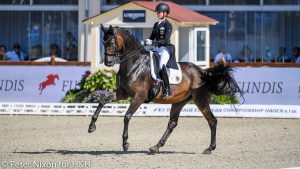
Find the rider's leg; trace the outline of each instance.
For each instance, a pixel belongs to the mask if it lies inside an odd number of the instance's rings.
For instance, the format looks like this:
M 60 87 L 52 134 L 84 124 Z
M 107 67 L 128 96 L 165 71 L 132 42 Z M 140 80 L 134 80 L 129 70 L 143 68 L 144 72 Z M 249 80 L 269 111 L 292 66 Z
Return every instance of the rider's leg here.
M 170 57 L 169 53 L 166 48 L 161 47 L 160 49 L 161 49 L 159 52 L 160 59 L 159 63 L 160 65 L 160 69 L 164 68 L 163 67 L 163 65 L 167 65 L 167 61 L 168 62 Z
M 161 73 L 161 77 L 163 81 L 164 90 L 163 95 L 165 97 L 171 96 L 172 94 L 170 88 L 168 76 L 166 67 L 167 66 L 163 65 L 162 69 L 160 73 Z
M 164 90 L 163 95 L 165 97 L 172 95 L 170 88 L 168 76 L 167 72 L 166 65 L 170 57 L 169 52 L 165 49 L 161 48 L 163 49 L 159 52 L 160 58 L 160 69 L 161 67 L 160 75 L 163 81 Z

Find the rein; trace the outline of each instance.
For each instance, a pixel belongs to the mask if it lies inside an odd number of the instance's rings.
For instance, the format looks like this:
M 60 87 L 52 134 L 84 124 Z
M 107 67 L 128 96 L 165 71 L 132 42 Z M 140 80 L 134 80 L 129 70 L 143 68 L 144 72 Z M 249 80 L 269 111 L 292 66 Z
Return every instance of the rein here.
M 141 47 L 134 51 L 129 52 L 121 55 L 119 53 L 119 58 L 120 56 L 124 56 L 128 55 L 128 56 L 119 61 L 120 63 L 130 58 L 135 55 L 143 49 L 143 46 L 141 46 Z

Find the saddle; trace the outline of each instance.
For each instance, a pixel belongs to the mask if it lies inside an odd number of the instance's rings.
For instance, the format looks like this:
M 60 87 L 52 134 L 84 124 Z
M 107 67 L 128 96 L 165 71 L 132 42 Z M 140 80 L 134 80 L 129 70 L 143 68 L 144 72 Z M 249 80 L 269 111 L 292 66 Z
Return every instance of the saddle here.
M 150 53 L 150 62 L 151 74 L 152 78 L 156 81 L 160 81 L 159 76 L 160 67 L 159 66 L 159 57 L 157 52 L 149 51 Z M 177 65 L 178 69 L 168 68 L 167 66 L 167 71 L 169 79 L 169 83 L 172 84 L 179 84 L 182 80 L 182 75 L 181 68 L 177 62 Z
M 157 52 L 153 51 L 149 51 L 150 53 L 150 63 L 151 77 L 156 81 L 152 86 L 149 92 L 148 100 L 144 102 L 148 103 L 152 101 L 156 96 L 159 92 L 162 84 L 162 80 L 159 77 L 160 68 L 159 63 L 159 55 Z M 178 69 L 168 68 L 167 66 L 167 71 L 169 79 L 169 83 L 172 84 L 179 84 L 182 80 L 182 73 L 180 65 L 177 63 L 176 62 Z

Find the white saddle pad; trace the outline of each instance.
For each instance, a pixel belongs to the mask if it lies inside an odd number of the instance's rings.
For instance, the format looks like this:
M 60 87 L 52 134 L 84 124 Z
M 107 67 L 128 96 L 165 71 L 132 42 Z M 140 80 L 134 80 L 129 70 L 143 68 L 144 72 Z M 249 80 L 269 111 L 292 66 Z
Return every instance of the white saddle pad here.
M 171 84 L 179 84 L 182 80 L 182 73 L 180 65 L 177 62 L 177 65 L 179 69 L 176 69 L 168 68 L 169 82 Z M 151 70 L 151 75 L 154 80 L 159 80 L 155 73 L 154 69 L 153 56 L 153 52 L 150 51 L 150 55 L 151 61 L 150 60 Z

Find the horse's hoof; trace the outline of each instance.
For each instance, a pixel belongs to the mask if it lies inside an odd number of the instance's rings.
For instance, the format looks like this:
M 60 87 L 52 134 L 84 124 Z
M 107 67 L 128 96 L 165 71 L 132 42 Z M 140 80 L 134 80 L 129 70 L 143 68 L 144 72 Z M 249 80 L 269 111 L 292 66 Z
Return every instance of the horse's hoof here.
M 203 154 L 210 155 L 212 153 L 210 149 L 205 149 L 203 152 Z
M 127 143 L 123 145 L 123 150 L 126 151 L 127 151 L 130 145 L 131 144 Z
M 90 124 L 89 127 L 88 132 L 91 133 L 95 131 L 96 129 L 96 125 L 94 124 Z
M 154 147 L 149 148 L 149 151 L 152 153 L 158 153 L 159 152 L 159 148 L 156 146 L 152 146 Z

